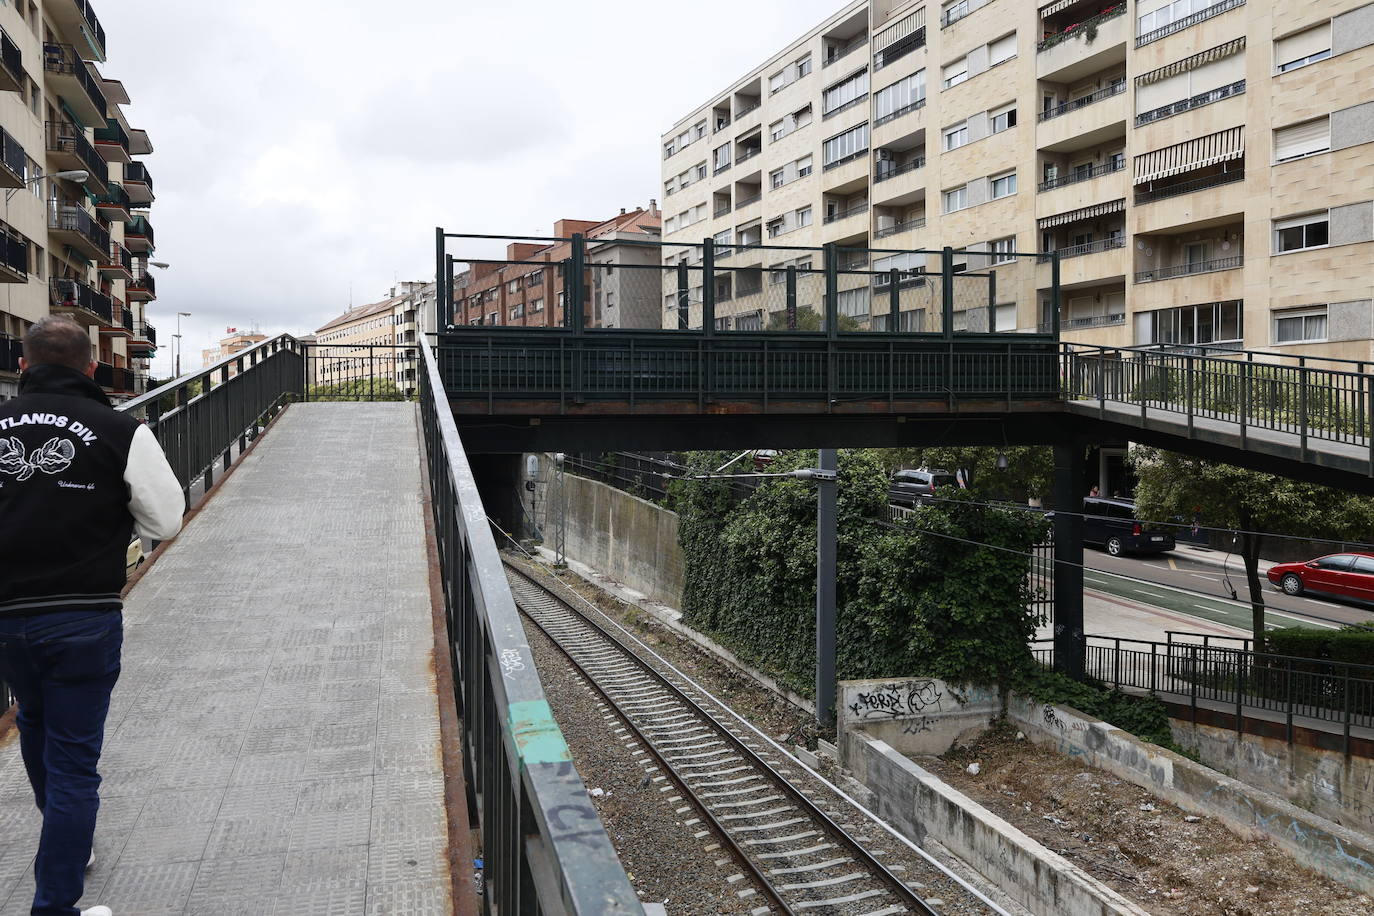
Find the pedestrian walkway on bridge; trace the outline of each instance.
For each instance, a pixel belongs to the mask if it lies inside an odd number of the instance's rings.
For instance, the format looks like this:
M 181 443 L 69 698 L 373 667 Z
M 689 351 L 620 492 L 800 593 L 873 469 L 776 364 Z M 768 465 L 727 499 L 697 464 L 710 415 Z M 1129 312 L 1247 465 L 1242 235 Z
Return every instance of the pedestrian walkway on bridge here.
M 126 600 L 123 672 L 113 695 L 103 759 L 102 804 L 84 905 L 107 904 L 117 916 L 204 914 L 359 916 L 450 914 L 453 900 L 447 816 L 417 409 L 410 403 L 385 404 L 296 404 L 289 408 L 134 587 Z M 26 915 L 33 892 L 32 866 L 39 821 L 12 729 L 0 745 L 0 915 Z

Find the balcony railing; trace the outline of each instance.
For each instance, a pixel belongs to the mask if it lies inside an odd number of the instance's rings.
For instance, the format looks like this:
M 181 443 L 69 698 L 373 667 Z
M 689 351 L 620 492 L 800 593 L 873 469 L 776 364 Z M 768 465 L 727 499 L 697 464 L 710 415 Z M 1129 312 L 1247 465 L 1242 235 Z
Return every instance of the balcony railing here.
M 1078 245 L 1056 249 L 1061 261 L 1065 259 L 1103 252 L 1110 250 L 1124 248 L 1126 244 L 1126 240 L 1124 236 L 1101 239 Z M 1038 263 L 1050 263 L 1053 259 L 1054 252 L 1046 252 L 1038 256 Z
M 895 110 L 874 120 L 874 127 L 881 126 L 924 107 L 926 103 L 926 99 L 922 98 Z
M 726 215 L 731 212 L 732 208 L 731 204 L 728 203 L 720 205 L 715 208 L 713 212 L 713 217 L 716 218 Z
M 875 233 L 875 238 L 884 238 L 899 234 L 903 232 L 924 228 L 926 224 L 926 218 L 922 217 L 895 223 L 891 226 L 880 229 Z
M 738 209 L 757 202 L 761 199 L 762 196 L 761 191 L 756 193 L 739 198 L 735 204 L 735 208 Z
M 867 212 L 870 204 L 866 201 L 843 210 L 829 213 L 824 217 L 824 224 L 830 224 L 844 220 Z
M 893 63 L 897 60 L 925 46 L 926 42 L 926 27 L 922 26 L 911 33 L 886 46 L 874 54 L 873 63 L 873 68 L 875 72 Z
M 48 203 L 49 218 L 48 229 L 78 233 L 94 247 L 97 253 L 108 251 L 111 241 L 109 232 L 98 220 L 82 207 L 74 203 L 52 199 Z
M 1088 106 L 1095 103 L 1125 93 L 1127 86 L 1126 81 L 1122 80 L 1111 84 L 1088 95 L 1074 99 L 1039 113 L 1037 120 L 1042 122 L 1053 119 Z
M 95 196 L 95 203 L 98 209 L 107 210 L 116 210 L 127 213 L 132 204 L 129 196 L 121 184 L 111 182 L 105 193 Z
M 64 44 L 44 43 L 44 69 L 51 73 L 73 77 L 80 85 L 91 104 L 105 117 L 108 111 L 108 103 L 100 87 L 73 46 Z
M 52 307 L 71 309 L 80 308 L 94 315 L 107 325 L 113 321 L 113 307 L 111 299 L 81 282 L 70 279 L 52 278 L 50 288 Z
M 866 33 L 859 36 L 841 48 L 832 49 L 832 53 L 824 59 L 823 67 L 827 67 L 858 49 L 868 44 L 868 36 Z
M 109 248 L 109 254 L 101 259 L 101 264 L 119 268 L 128 273 L 133 274 L 133 263 L 131 253 L 123 246 L 117 242 L 112 241 Z
M 863 149 L 859 150 L 835 160 L 825 163 L 823 167 L 823 171 L 829 171 L 856 160 L 867 155 L 868 151 L 868 147 L 866 145 Z
M 145 240 L 147 245 L 150 250 L 155 247 L 153 228 L 145 216 L 133 216 L 126 225 L 126 242 L 135 239 Z
M 146 185 L 151 193 L 153 186 L 153 182 L 146 165 L 140 162 L 132 162 L 124 166 L 125 183 L 140 183 Z
M 0 128 L 0 161 L 12 176 L 6 183 L 13 183 L 18 187 L 23 187 L 27 179 L 27 166 L 28 156 L 18 140 L 6 131 Z
M 90 38 L 96 45 L 101 57 L 106 55 L 106 34 L 91 5 L 87 0 L 65 0 L 74 6 L 84 22 L 86 30 Z
M 884 171 L 880 171 L 875 175 L 874 182 L 882 182 L 924 167 L 926 163 L 925 156 L 918 156 L 900 166 Z
M 728 170 L 732 167 L 733 163 L 728 161 L 714 166 L 713 175 L 718 175 Z
M 1135 45 L 1138 48 L 1219 15 L 1244 4 L 1247 0 L 1222 0 L 1212 6 L 1164 26 L 1143 34 L 1136 38 Z
M 155 326 L 145 321 L 140 321 L 135 323 L 134 330 L 135 337 L 139 339 L 146 340 L 154 346 L 157 344 L 157 334 Z
M 29 262 L 29 248 L 27 240 L 7 232 L 0 232 L 0 266 L 22 277 L 27 278 Z
M 1226 86 L 1173 103 L 1144 112 L 1136 116 L 1136 125 L 1139 126 L 1161 120 L 1181 113 L 1208 105 L 1226 98 L 1244 93 L 1246 89 L 1246 80 L 1242 79 Z
M 18 361 L 22 354 L 22 341 L 17 338 L 0 335 L 0 371 L 16 373 L 20 371 Z
M 867 92 L 834 108 L 823 111 L 822 120 L 826 120 L 843 112 L 851 110 L 856 107 L 865 104 L 869 97 Z
M 735 115 L 735 120 L 737 121 L 746 115 L 755 111 L 761 107 L 761 101 L 756 100 L 750 104 L 747 104 L 743 107 L 739 109 Z
M 113 391 L 124 392 L 134 392 L 134 373 L 129 368 L 117 367 L 102 362 L 97 364 L 94 380 L 102 387 Z
M 1118 159 L 1087 169 L 1078 169 L 1045 181 L 1039 184 L 1038 191 L 1043 192 L 1085 181 L 1090 180 L 1125 169 L 1125 159 Z
M 1070 317 L 1064 320 L 1062 327 L 1067 330 L 1071 330 L 1110 326 L 1124 324 L 1127 316 L 1123 313 L 1082 317 Z
M 1136 191 L 1134 201 L 1138 205 L 1241 181 L 1245 178 L 1244 168 L 1179 182 L 1164 186 Z
M 1090 29 L 1094 29 L 1102 23 L 1121 15 L 1126 12 L 1127 5 L 1124 1 L 1095 15 L 1081 22 L 1072 24 L 1061 31 L 1047 36 L 1037 44 L 1037 52 L 1043 52 L 1063 42 L 1077 37 L 1084 34 Z
M 735 161 L 736 164 L 740 164 L 748 160 L 753 158 L 761 153 L 761 147 L 748 148 L 739 153 Z
M 126 289 L 132 298 L 135 292 L 147 293 L 146 298 L 156 298 L 156 285 L 154 276 L 144 265 L 133 270 L 134 277 L 126 285 Z
M 120 147 L 127 157 L 131 138 L 117 119 L 106 119 L 106 126 L 94 128 L 94 138 L 97 145 L 110 145 Z
M 26 72 L 23 65 L 22 52 L 18 46 L 3 29 L 0 29 L 0 63 L 6 72 L 9 82 L 25 90 Z
M 1176 278 L 1184 276 L 1236 269 L 1243 266 L 1243 256 L 1230 257 L 1170 266 L 1135 273 L 1135 282 L 1139 284 Z
M 108 170 L 106 161 L 86 138 L 83 132 L 69 121 L 47 121 L 46 126 L 48 152 L 64 153 L 75 157 L 81 162 L 81 167 L 90 173 L 93 180 L 103 187 Z

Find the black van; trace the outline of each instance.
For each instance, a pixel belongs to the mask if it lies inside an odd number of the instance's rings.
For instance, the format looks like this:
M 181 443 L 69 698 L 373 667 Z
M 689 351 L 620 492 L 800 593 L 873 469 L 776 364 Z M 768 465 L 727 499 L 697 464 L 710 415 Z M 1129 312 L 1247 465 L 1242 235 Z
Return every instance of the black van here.
M 1119 556 L 1125 553 L 1154 553 L 1168 551 L 1176 547 L 1173 533 L 1148 528 L 1135 518 L 1135 503 L 1129 499 L 1088 497 L 1084 499 L 1084 543 L 1102 546 L 1110 556 Z

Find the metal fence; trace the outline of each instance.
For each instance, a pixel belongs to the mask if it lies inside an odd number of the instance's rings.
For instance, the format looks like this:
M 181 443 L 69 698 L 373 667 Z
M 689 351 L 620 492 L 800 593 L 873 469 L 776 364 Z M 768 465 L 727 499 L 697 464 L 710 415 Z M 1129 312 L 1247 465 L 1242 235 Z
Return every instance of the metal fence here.
M 314 402 L 380 402 L 410 400 L 416 396 L 421 343 L 410 342 L 397 344 L 344 343 L 336 344 L 308 344 L 303 347 L 305 382 L 303 400 Z
M 532 914 L 641 914 L 643 910 L 571 760 L 568 748 L 549 708 L 455 422 L 435 360 L 423 347 L 420 404 L 448 628 L 450 653 L 472 787 L 476 793 L 486 871 L 485 912 Z
M 1063 386 L 1065 400 L 1097 401 L 1105 416 L 1108 402 L 1138 405 L 1142 422 L 1150 409 L 1185 415 L 1191 429 L 1196 419 L 1218 420 L 1238 424 L 1242 438 L 1250 428 L 1297 434 L 1305 454 L 1309 438 L 1368 447 L 1374 460 L 1374 373 L 1374 363 L 1230 349 L 1209 345 L 1160 345 L 1149 347 L 1117 348 L 1064 344 Z
M 1158 642 L 1100 636 L 1087 636 L 1086 675 L 1112 687 L 1145 691 L 1189 706 L 1195 722 L 1199 706 L 1234 712 L 1238 725 L 1242 717 L 1261 711 L 1282 714 L 1290 743 L 1297 718 L 1339 725 L 1348 745 L 1351 727 L 1374 728 L 1374 666 L 1262 653 L 1234 647 L 1180 641 Z M 1047 665 L 1053 664 L 1053 640 L 1037 640 L 1032 647 L 1038 660 Z

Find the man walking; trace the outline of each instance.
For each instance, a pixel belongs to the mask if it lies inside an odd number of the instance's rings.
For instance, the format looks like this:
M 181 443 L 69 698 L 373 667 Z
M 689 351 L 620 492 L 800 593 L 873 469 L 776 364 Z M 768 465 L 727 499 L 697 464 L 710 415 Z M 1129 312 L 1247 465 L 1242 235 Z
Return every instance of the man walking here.
M 35 863 L 36 890 L 31 916 L 77 916 L 86 868 L 91 861 L 100 779 L 97 770 L 111 693 L 120 672 L 122 620 L 120 593 L 125 582 L 126 551 L 135 531 L 155 539 L 169 539 L 179 531 L 184 504 L 180 486 L 152 432 L 133 418 L 115 411 L 95 381 L 88 331 L 70 319 L 52 316 L 37 321 L 24 337 L 19 398 L 0 404 L 0 675 L 17 699 L 21 754 L 43 821 Z M 80 911 L 81 916 L 113 916 L 107 906 Z

